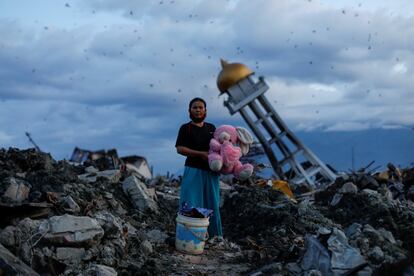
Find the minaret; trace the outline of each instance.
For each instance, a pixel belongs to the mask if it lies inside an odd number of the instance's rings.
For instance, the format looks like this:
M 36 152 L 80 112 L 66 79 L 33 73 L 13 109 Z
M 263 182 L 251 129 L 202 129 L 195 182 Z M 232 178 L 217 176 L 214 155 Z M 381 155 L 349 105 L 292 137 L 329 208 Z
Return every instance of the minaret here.
M 286 125 L 274 109 L 264 94 L 269 88 L 263 77 L 259 77 L 259 79 L 256 83 L 250 76 L 255 73 L 242 63 L 231 63 L 221 60 L 222 69 L 217 78 L 217 85 L 221 93 L 227 93 L 229 97 L 224 103 L 231 115 L 239 112 L 260 142 L 277 176 L 281 179 L 289 180 L 291 184 L 298 185 L 305 182 L 314 188 L 331 183 L 336 179 L 336 175 L 309 149 L 300 141 Z

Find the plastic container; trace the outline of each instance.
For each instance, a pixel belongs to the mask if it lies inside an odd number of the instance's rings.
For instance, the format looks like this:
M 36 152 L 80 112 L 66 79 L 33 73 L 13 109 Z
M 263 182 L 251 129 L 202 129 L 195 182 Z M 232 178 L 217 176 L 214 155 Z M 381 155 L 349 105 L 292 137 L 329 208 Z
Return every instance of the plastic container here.
M 176 229 L 176 238 L 175 243 L 176 249 L 182 252 L 192 254 L 198 255 L 203 253 L 206 240 L 208 239 L 208 233 L 207 229 L 209 224 L 209 218 L 196 218 L 188 217 L 178 214 L 177 213 L 176 222 L 177 222 Z

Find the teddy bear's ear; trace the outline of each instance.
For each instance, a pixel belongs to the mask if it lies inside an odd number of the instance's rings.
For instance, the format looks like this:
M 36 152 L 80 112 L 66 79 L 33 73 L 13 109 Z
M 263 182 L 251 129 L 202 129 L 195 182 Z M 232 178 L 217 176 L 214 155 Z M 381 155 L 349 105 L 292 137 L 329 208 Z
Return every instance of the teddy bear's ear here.
M 247 154 L 249 150 L 250 145 L 253 143 L 253 138 L 249 131 L 246 129 L 242 127 L 236 127 L 236 131 L 237 130 L 240 147 L 243 155 Z

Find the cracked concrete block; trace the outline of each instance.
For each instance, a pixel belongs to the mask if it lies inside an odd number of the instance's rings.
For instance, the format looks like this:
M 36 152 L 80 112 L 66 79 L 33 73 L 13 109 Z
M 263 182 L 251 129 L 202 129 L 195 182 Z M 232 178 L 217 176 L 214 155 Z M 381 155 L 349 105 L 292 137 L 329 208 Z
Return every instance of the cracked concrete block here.
M 8 186 L 6 190 L 3 195 L 3 197 L 8 199 L 12 201 L 13 202 L 19 203 L 25 200 L 29 197 L 30 187 L 31 189 L 30 184 L 25 181 L 12 177 L 5 179 L 5 185 Z
M 346 194 L 356 194 L 358 191 L 358 187 L 354 184 L 351 182 L 347 182 L 339 189 L 339 193 Z
M 149 254 L 153 253 L 154 251 L 154 249 L 152 245 L 148 240 L 144 240 L 141 244 L 140 247 L 143 252 L 148 255 Z
M 95 173 L 99 172 L 99 170 L 93 166 L 89 166 L 85 168 L 85 172 L 90 173 Z
M 61 261 L 65 263 L 71 264 L 75 264 L 80 263 L 86 252 L 84 248 L 62 247 L 59 247 L 57 248 L 56 249 L 56 258 Z
M 66 212 L 74 214 L 74 213 L 78 213 L 81 211 L 80 207 L 74 199 L 69 195 L 65 197 L 63 201 L 63 207 Z
M 130 176 L 124 180 L 122 184 L 124 192 L 129 196 L 132 203 L 137 209 L 141 211 L 145 211 L 150 210 L 150 211 L 158 213 L 158 206 L 152 193 L 148 191 L 148 189 L 144 183 L 134 176 Z
M 98 177 L 102 177 L 108 179 L 111 183 L 115 183 L 118 182 L 121 176 L 121 174 L 119 170 L 106 170 L 104 171 L 100 171 L 91 173 L 87 173 L 79 175 L 78 176 L 79 179 L 89 183 L 93 183 L 97 181 Z
M 52 243 L 56 244 L 76 246 L 79 245 L 91 245 L 99 243 L 104 234 L 104 231 L 96 219 L 84 216 L 80 217 L 70 215 L 66 215 L 60 216 L 54 216 L 42 222 L 39 227 L 39 230 L 45 233 L 44 239 Z
M 122 219 L 118 217 L 116 217 L 107 211 L 101 211 L 94 214 L 94 218 L 97 219 L 97 220 L 100 225 L 104 230 L 105 234 L 105 238 L 114 239 L 115 239 L 121 243 L 124 248 L 126 244 L 123 227 L 127 227 Z M 125 231 L 128 231 L 127 228 Z
M 3 229 L 0 233 L 0 243 L 4 245 L 4 246 L 11 247 L 15 246 L 16 242 L 16 238 L 15 233 L 17 230 L 17 228 L 13 226 L 7 226 L 7 227 Z
M 107 266 L 103 265 L 93 264 L 85 271 L 86 275 L 91 276 L 117 276 L 117 273 L 114 268 Z

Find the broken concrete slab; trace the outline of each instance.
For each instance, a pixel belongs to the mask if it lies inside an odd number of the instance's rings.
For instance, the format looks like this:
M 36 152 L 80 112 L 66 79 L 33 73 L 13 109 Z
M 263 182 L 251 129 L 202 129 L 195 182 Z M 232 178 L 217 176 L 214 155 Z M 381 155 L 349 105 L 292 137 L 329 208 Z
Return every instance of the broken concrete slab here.
M 85 168 L 85 172 L 90 174 L 99 172 L 99 169 L 98 169 L 93 166 L 89 166 Z
M 133 155 L 132 156 L 128 156 L 124 157 L 121 158 L 125 165 L 127 170 L 141 179 L 147 180 L 152 178 L 152 170 L 149 165 L 145 157 Z
M 149 240 L 144 240 L 140 245 L 140 247 L 143 252 L 148 255 L 149 254 L 153 253 L 154 249 L 152 245 Z
M 94 214 L 93 216 L 98 222 L 104 230 L 105 234 L 105 238 L 112 239 L 116 239 L 121 242 L 122 246 L 123 247 L 124 247 L 126 243 L 125 239 L 128 232 L 128 227 L 124 221 L 120 218 L 113 215 L 109 212 L 104 210 L 105 211 L 100 211 Z
M 0 243 L 0 269 L 1 275 L 39 275 L 38 273 L 28 266 L 18 258 L 2 245 Z
M 383 237 L 383 238 L 392 244 L 396 244 L 396 241 L 392 233 L 392 232 L 389 231 L 384 229 L 385 228 L 381 228 L 378 230 L 379 232 Z
M 67 214 L 62 216 L 55 216 L 43 221 L 39 227 L 40 232 L 45 233 L 44 239 L 54 244 L 77 246 L 98 244 L 103 236 L 104 235 L 104 231 L 96 219 L 88 217 L 79 217 Z
M 92 183 L 96 182 L 99 177 L 102 177 L 108 179 L 111 183 L 115 183 L 119 181 L 121 177 L 121 174 L 119 170 L 115 169 L 113 170 L 107 170 L 90 173 L 87 173 L 79 175 L 78 176 L 79 179 L 88 183 Z
M 93 264 L 89 266 L 89 268 L 85 271 L 85 275 L 90 276 L 116 276 L 118 275 L 114 268 L 108 266 L 97 264 Z
M 113 246 L 105 245 L 102 247 L 101 248 L 99 254 L 99 259 L 102 264 L 110 266 L 115 266 L 117 262 L 117 257 L 116 250 Z
M 75 264 L 80 263 L 86 252 L 84 248 L 83 248 L 63 247 L 60 247 L 56 248 L 56 258 L 64 263 L 69 264 Z
M 65 212 L 69 213 L 74 214 L 80 213 L 80 207 L 74 199 L 69 195 L 63 199 L 63 200 L 62 204 L 61 204 Z
M 356 194 L 358 192 L 358 188 L 354 183 L 350 182 L 346 182 L 339 190 L 338 192 L 344 194 Z
M 7 187 L 2 197 L 3 198 L 9 201 L 16 203 L 20 203 L 28 199 L 31 186 L 29 183 L 23 180 L 16 178 L 12 177 L 8 177 L 10 178 L 7 178 L 3 181 L 3 185 Z
M 145 184 L 136 177 L 132 175 L 127 178 L 122 182 L 122 186 L 124 191 L 130 198 L 132 203 L 138 210 L 143 211 L 149 211 L 157 213 L 159 212 L 158 206 L 152 193 L 148 191 L 148 189 Z
M 0 243 L 4 245 L 4 246 L 11 247 L 15 246 L 16 242 L 15 231 L 16 233 L 17 229 L 15 226 L 7 226 L 7 227 L 3 229 L 0 233 Z

